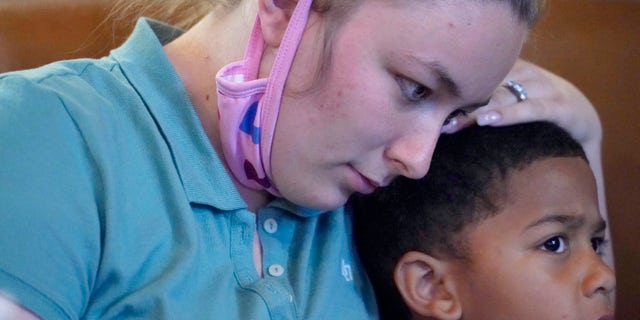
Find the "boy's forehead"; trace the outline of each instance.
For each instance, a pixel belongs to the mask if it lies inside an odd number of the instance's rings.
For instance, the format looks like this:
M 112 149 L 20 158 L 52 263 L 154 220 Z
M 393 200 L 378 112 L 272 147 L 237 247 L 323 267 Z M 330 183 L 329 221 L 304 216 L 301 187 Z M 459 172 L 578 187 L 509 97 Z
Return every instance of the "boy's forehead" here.
M 564 222 L 559 218 L 552 221 L 561 222 L 567 226 L 578 227 L 585 223 L 598 223 L 601 219 L 599 215 L 597 192 L 595 179 L 586 161 L 578 157 L 552 157 L 534 161 L 522 169 L 511 171 L 504 181 L 505 198 L 501 202 L 496 218 L 503 216 L 514 226 L 525 229 L 548 216 L 566 217 Z M 575 217 L 571 219 L 567 217 Z

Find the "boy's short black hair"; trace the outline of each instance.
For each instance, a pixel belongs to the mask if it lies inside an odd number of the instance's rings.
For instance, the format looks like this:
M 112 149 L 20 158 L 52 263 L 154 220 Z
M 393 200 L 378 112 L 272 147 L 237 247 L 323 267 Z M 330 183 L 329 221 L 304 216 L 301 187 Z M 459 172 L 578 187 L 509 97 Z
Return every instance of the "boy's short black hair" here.
M 511 171 L 523 169 L 536 160 L 553 157 L 578 157 L 588 161 L 580 144 L 561 128 L 548 122 L 535 122 L 502 127 L 487 127 L 475 126 L 450 135 L 442 135 L 438 141 L 428 174 L 423 179 L 415 180 L 402 177 L 395 180 L 392 184 L 369 195 L 356 195 L 352 197 L 351 204 L 354 211 L 354 234 L 359 253 L 375 290 L 382 319 L 399 319 L 408 318 L 410 314 L 394 284 L 392 274 L 396 263 L 403 254 L 409 251 L 420 251 L 436 257 L 463 259 L 467 257 L 464 238 L 458 233 L 471 224 L 479 222 L 497 212 L 506 193 L 504 182 Z

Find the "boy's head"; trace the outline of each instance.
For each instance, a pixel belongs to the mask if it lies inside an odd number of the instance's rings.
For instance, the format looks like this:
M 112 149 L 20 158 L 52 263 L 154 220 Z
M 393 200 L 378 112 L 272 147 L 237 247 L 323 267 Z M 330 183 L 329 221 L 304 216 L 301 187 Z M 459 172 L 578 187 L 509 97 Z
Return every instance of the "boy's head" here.
M 601 261 L 600 252 L 605 230 L 605 223 L 599 216 L 595 181 L 581 146 L 559 127 L 548 123 L 530 123 L 504 127 L 472 127 L 452 135 L 443 135 L 438 142 L 430 170 L 425 178 L 418 180 L 399 178 L 387 188 L 366 196 L 358 195 L 352 199 L 355 215 L 355 235 L 360 254 L 374 287 L 383 318 L 394 319 L 408 318 L 412 315 L 429 319 L 583 319 L 604 320 L 611 312 L 610 293 L 615 285 L 613 271 Z

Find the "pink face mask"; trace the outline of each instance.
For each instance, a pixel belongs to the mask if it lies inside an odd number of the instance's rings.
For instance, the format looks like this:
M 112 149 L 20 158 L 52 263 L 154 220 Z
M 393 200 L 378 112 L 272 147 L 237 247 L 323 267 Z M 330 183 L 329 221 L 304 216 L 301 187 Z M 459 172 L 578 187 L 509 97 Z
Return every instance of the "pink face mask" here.
M 258 190 L 266 190 L 277 197 L 281 195 L 273 183 L 270 160 L 272 143 L 284 86 L 298 46 L 306 25 L 312 0 L 299 0 L 296 6 L 282 40 L 271 71 L 268 78 L 257 79 L 261 59 L 264 47 L 259 18 L 256 19 L 243 60 L 225 66 L 216 75 L 222 147 L 225 159 L 235 178 L 246 187 Z

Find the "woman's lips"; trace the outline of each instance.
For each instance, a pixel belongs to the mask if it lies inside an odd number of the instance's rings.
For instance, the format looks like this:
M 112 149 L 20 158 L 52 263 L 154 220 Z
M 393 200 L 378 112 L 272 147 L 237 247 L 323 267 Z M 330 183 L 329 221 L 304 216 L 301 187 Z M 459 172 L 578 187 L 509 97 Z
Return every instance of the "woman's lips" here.
M 372 193 L 375 189 L 379 187 L 380 185 L 363 174 L 358 171 L 358 170 L 351 166 L 351 168 L 357 177 L 353 183 L 354 185 L 354 191 L 364 194 Z

